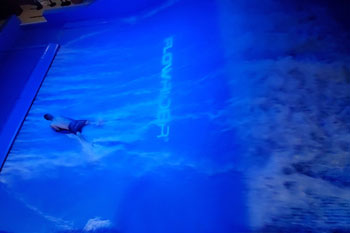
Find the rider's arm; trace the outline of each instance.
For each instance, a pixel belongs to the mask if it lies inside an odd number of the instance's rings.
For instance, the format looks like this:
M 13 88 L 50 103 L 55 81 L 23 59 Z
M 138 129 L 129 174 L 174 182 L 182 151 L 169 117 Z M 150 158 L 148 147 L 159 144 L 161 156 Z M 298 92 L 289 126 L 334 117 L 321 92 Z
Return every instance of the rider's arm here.
M 57 132 L 61 131 L 62 129 L 54 125 L 50 125 L 52 129 L 56 131 Z
M 51 125 L 51 128 L 57 132 L 62 133 L 66 133 L 67 134 L 71 133 L 69 130 L 63 129 L 57 126 L 53 125 Z

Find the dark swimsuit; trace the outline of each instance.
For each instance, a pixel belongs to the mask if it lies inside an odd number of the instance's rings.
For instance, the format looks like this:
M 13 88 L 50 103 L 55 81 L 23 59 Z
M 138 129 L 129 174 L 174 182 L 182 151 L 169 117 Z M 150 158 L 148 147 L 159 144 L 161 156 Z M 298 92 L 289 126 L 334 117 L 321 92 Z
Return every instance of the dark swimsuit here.
M 82 130 L 85 125 L 86 125 L 87 121 L 88 120 L 72 120 L 69 125 L 69 131 L 74 134 L 76 134 L 78 132 L 82 133 Z

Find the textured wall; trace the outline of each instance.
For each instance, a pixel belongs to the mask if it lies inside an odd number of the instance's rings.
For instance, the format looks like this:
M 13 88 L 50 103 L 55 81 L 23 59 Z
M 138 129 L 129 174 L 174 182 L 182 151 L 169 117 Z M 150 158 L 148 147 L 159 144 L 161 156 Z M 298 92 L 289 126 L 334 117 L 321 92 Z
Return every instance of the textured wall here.
M 245 145 L 242 155 L 245 162 L 241 165 L 249 185 L 247 193 L 251 227 L 258 232 L 348 232 L 350 228 L 350 158 L 349 153 L 350 145 L 349 118 L 350 82 L 349 31 L 345 26 L 349 19 L 339 13 L 347 5 L 306 3 L 284 3 L 272 1 L 221 1 L 221 13 L 222 37 L 225 45 L 228 64 L 227 69 L 230 74 L 232 91 L 231 109 L 231 127 L 241 134 L 241 143 Z

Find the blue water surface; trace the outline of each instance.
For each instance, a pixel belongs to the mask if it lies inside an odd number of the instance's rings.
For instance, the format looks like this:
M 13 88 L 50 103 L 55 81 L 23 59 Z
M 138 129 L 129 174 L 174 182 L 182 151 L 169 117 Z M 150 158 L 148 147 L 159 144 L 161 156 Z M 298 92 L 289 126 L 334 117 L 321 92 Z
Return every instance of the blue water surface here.
M 58 53 L 15 142 L 1 175 L 1 201 L 6 204 L 0 209 L 0 229 L 12 232 L 56 232 L 80 230 L 89 231 L 105 229 L 115 232 L 135 233 L 148 232 L 157 233 L 230 232 L 244 230 L 246 219 L 244 205 L 242 176 L 237 170 L 239 144 L 236 140 L 234 131 L 225 129 L 223 122 L 228 120 L 221 114 L 231 94 L 224 71 L 225 67 L 217 18 L 217 5 L 207 0 L 199 8 L 193 3 L 180 3 L 151 17 L 143 15 L 133 18 L 84 25 L 72 23 L 66 25 L 61 35 L 63 42 Z M 56 133 L 49 127 L 50 123 L 42 117 L 45 113 L 77 119 L 86 119 L 94 123 L 85 127 L 82 134 L 84 139 L 74 135 Z
M 289 233 L 302 232 L 350 232 L 350 165 L 349 152 L 350 130 L 350 60 L 348 4 L 344 1 L 288 1 L 268 0 L 152 1 L 152 7 L 139 12 L 102 18 L 102 11 L 98 11 L 99 19 L 78 21 L 71 17 L 69 22 L 56 18 L 57 22 L 23 27 L 17 45 L 22 46 L 57 43 L 61 46 L 11 150 L 0 176 L 0 231 L 17 233 L 72 232 L 167 233 L 220 233 L 253 232 Z M 54 132 L 43 117 L 45 113 L 92 122 L 83 129 L 82 137 Z

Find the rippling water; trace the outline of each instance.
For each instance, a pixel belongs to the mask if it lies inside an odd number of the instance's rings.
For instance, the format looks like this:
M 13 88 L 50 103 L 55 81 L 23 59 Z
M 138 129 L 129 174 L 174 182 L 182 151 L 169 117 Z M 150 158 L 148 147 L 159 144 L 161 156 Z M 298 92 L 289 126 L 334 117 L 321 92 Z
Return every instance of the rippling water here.
M 347 229 L 349 213 L 349 133 L 348 128 L 349 72 L 349 47 L 345 44 L 347 33 L 323 6 L 308 8 L 294 4 L 286 5 L 273 0 L 251 5 L 243 1 L 191 2 L 170 2 L 156 10 L 125 19 L 88 25 L 66 24 L 61 33 L 62 45 L 16 140 L 0 177 L 0 188 L 4 206 L 0 211 L 0 229 L 12 232 L 75 232 L 86 231 L 174 233 L 239 232 L 251 230 L 261 232 L 324 232 Z M 73 135 L 60 134 L 53 131 L 43 117 L 45 113 L 98 122 L 83 129 L 84 141 Z
M 17 138 L 1 176 L 2 188 L 8 191 L 9 199 L 21 206 L 24 212 L 5 217 L 10 221 L 0 224 L 10 230 L 21 231 L 14 223 L 19 220 L 31 225 L 26 228 L 28 232 L 44 232 L 83 229 L 87 231 L 103 228 L 112 228 L 124 232 L 186 232 L 229 231 L 233 225 L 243 229 L 245 215 L 241 196 L 242 186 L 239 173 L 233 169 L 236 158 L 235 151 L 238 145 L 234 140 L 234 133 L 226 128 L 227 117 L 222 112 L 230 95 L 221 48 L 214 46 L 220 44 L 219 31 L 212 4 L 204 4 L 197 18 L 191 17 L 193 6 L 180 5 L 153 18 L 135 17 L 131 24 L 115 21 L 85 28 L 68 26 L 62 35 L 69 37 L 79 31 L 78 37 L 63 43 Z M 60 134 L 53 131 L 43 117 L 45 113 L 79 119 L 86 119 L 99 124 L 86 126 L 83 130 L 84 141 L 77 136 Z M 32 220 L 24 220 L 27 213 Z

